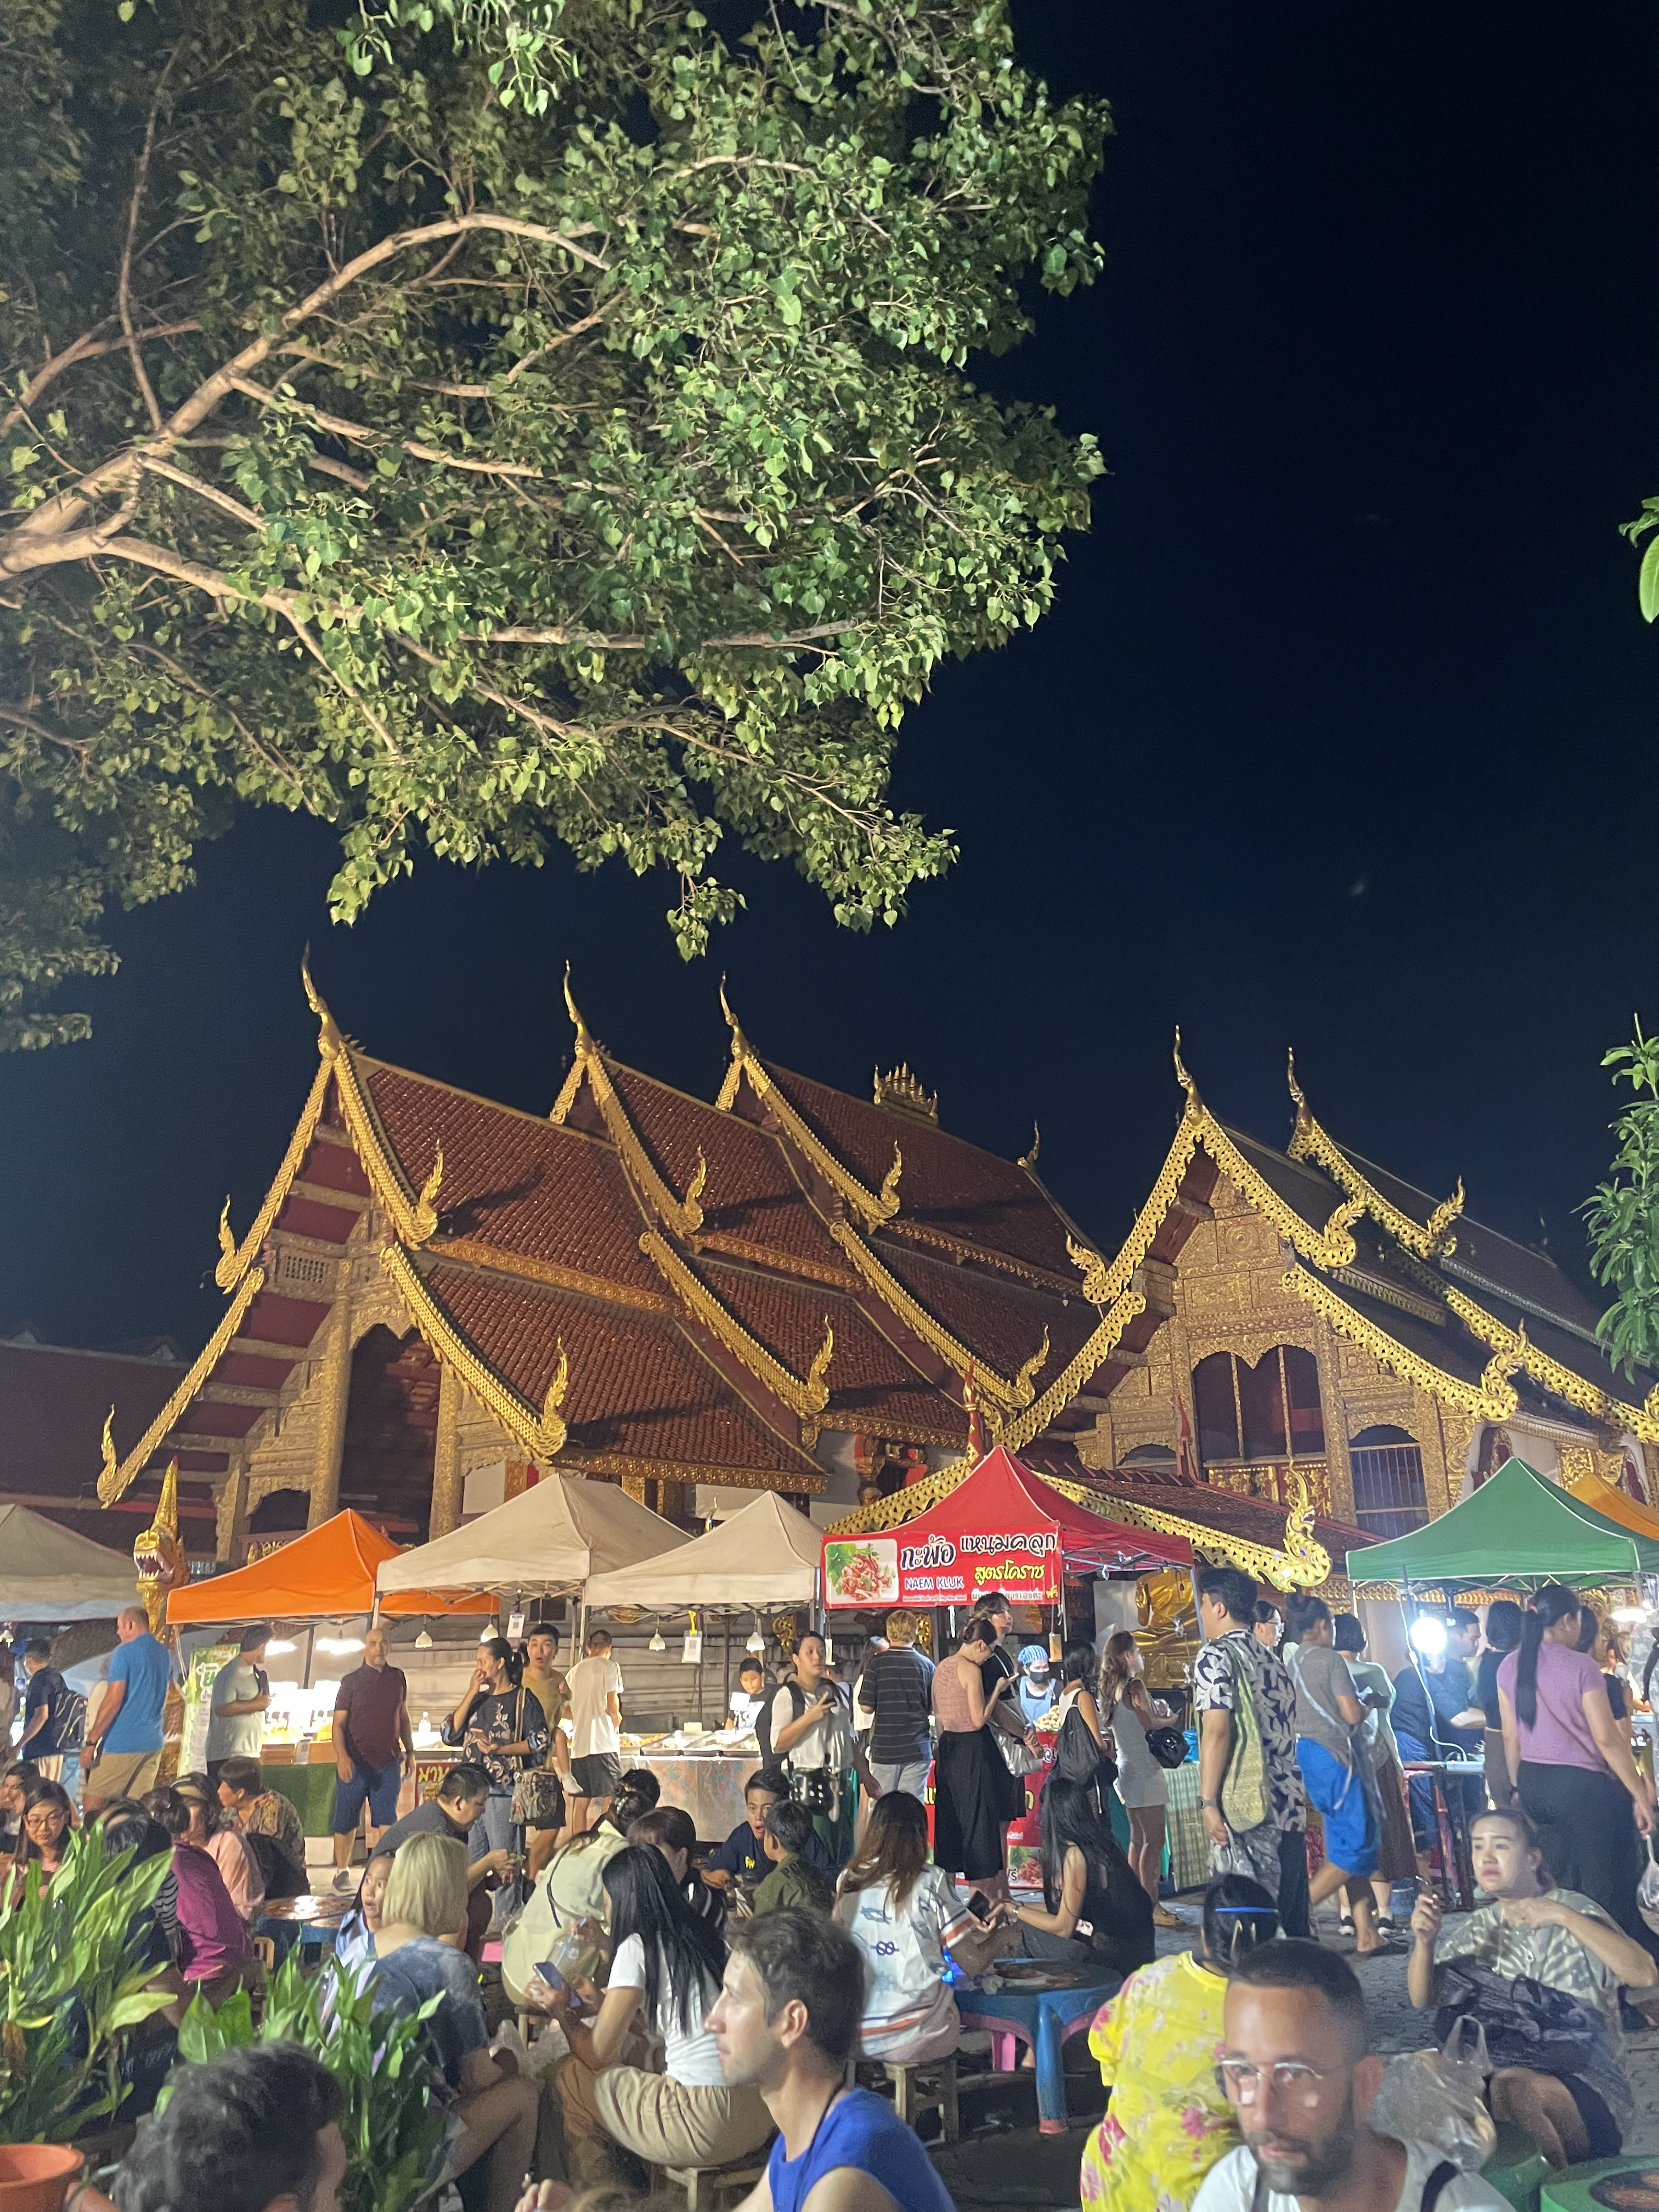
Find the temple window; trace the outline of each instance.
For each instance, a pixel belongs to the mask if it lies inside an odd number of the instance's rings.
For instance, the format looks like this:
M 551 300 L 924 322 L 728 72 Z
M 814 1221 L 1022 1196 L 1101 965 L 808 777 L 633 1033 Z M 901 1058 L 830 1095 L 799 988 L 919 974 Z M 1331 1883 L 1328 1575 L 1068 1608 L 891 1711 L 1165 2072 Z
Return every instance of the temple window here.
M 1200 1457 L 1204 1464 L 1250 1462 L 1319 1456 L 1325 1448 L 1317 1362 L 1312 1354 L 1295 1346 L 1275 1346 L 1252 1364 L 1231 1352 L 1217 1352 L 1200 1361 L 1192 1372 Z
M 1350 1458 L 1357 1524 L 1376 1540 L 1389 1540 L 1424 1525 L 1429 1517 L 1419 1445 L 1401 1427 L 1382 1425 L 1367 1428 L 1350 1441 Z

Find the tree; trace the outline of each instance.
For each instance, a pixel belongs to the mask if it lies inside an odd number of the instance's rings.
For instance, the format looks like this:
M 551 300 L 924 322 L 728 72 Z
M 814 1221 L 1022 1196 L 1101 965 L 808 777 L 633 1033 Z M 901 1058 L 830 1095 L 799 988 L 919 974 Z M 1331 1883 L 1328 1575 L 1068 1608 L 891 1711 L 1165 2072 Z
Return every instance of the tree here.
M 1608 1181 L 1600 1185 L 1583 1209 L 1588 1218 L 1591 1268 L 1596 1280 L 1614 1289 L 1615 1299 L 1598 1326 L 1610 1358 L 1629 1375 L 1638 1367 L 1659 1370 L 1659 1036 L 1644 1036 L 1638 1021 L 1633 1043 L 1609 1050 L 1601 1063 L 1614 1069 L 1613 1083 L 1628 1082 L 1638 1095 L 1612 1127 L 1620 1144 Z
M 1097 453 L 1036 409 L 997 405 L 964 373 L 970 353 L 1006 349 L 1029 328 L 1025 283 L 1065 293 L 1097 269 L 1085 211 L 1109 122 L 1100 104 L 1055 103 L 1018 64 L 1000 0 L 731 0 L 718 17 L 656 0 L 391 0 L 328 28 L 319 0 L 124 0 L 122 29 L 106 0 L 10 0 L 1 20 L 0 469 L 12 497 L 0 534 L 0 1017 L 6 1042 L 34 1046 L 85 1033 L 85 1018 L 43 1005 L 63 979 L 113 964 L 97 933 L 106 900 L 149 900 L 187 883 L 192 848 L 244 801 L 307 811 L 339 829 L 331 910 L 347 921 L 422 847 L 460 862 L 537 861 L 560 839 L 587 868 L 611 856 L 678 878 L 670 925 L 688 957 L 738 903 L 711 866 L 722 836 L 801 870 L 852 927 L 898 918 L 908 887 L 949 865 L 951 836 L 887 803 L 896 731 L 942 657 L 1001 643 L 1048 606 L 1064 531 L 1085 526 Z

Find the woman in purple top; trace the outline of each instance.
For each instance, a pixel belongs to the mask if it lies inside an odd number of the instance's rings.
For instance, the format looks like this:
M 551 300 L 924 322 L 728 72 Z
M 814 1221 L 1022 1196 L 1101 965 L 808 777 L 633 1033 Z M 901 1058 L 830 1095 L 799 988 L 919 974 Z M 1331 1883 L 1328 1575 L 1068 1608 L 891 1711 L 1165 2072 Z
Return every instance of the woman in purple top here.
M 216 1863 L 206 1849 L 186 1840 L 191 1820 L 191 1807 L 169 1786 L 146 1794 L 143 1808 L 173 1838 L 173 1869 L 177 1884 L 177 1962 L 180 1974 L 192 1990 L 200 1986 L 210 2004 L 216 2006 L 239 1987 L 258 1980 L 258 1966 L 244 1923 Z
M 1642 1858 L 1636 1832 L 1652 1834 L 1656 1824 L 1654 1785 L 1639 1774 L 1631 1753 L 1627 1728 L 1614 1720 L 1601 1672 L 1591 1655 L 1577 1650 L 1582 1606 L 1575 1591 L 1551 1583 L 1538 1591 L 1526 1613 L 1520 1647 L 1503 1659 L 1496 1677 L 1505 1753 L 1522 1806 L 1534 1821 L 1555 1832 L 1551 1862 L 1561 1885 L 1590 1897 L 1638 1942 L 1649 1941 L 1634 1900 Z

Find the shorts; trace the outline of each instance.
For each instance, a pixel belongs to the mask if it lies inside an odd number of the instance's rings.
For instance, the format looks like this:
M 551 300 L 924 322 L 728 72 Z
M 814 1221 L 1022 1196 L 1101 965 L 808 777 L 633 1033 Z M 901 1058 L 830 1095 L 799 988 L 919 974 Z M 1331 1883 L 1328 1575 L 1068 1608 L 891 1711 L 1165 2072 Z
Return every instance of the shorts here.
M 82 1791 L 100 1804 L 120 1799 L 138 1797 L 155 1786 L 161 1756 L 160 1747 L 150 1751 L 101 1753 L 83 1774 Z
M 353 1760 L 355 1771 L 350 1782 L 336 1779 L 332 1831 L 335 1835 L 354 1834 L 365 1803 L 368 1805 L 370 1826 L 380 1830 L 391 1826 L 397 1819 L 397 1804 L 402 1779 L 400 1765 L 396 1759 L 381 1769 L 370 1768 L 360 1759 Z
M 1581 2075 L 1571 2075 L 1558 2076 L 1572 2098 L 1587 2131 L 1589 2144 L 1586 2158 L 1593 2160 L 1618 2156 L 1623 2146 L 1620 2127 L 1601 2094 Z
M 1350 1876 L 1370 1877 L 1377 1870 L 1381 1844 L 1380 1827 L 1360 1775 L 1347 1767 L 1315 1738 L 1298 1736 L 1296 1747 L 1297 1761 L 1310 1802 L 1323 1817 L 1327 1861 Z
M 620 1756 L 615 1753 L 594 1753 L 571 1759 L 569 1794 L 585 1798 L 611 1797 L 615 1796 L 620 1782 L 623 1770 Z

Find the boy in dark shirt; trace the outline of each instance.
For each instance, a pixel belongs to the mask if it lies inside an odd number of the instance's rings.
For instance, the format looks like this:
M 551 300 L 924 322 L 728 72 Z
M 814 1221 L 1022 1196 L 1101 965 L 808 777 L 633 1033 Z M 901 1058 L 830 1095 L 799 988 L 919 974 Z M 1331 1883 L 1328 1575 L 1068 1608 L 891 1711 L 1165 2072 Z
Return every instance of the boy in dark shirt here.
M 817 1838 L 812 1817 L 805 1805 L 786 1799 L 773 1805 L 767 1815 L 762 1846 L 772 1869 L 754 1891 L 752 1911 L 758 1915 L 778 1908 L 798 1907 L 829 1912 L 834 1905 L 835 1891 L 832 1881 L 805 1856 L 808 1842 Z
M 770 1869 L 763 1843 L 768 1814 L 776 1803 L 789 1801 L 789 1779 L 782 1769 L 762 1767 L 749 1778 L 744 1794 L 746 1817 L 710 1856 L 704 1869 L 704 1878 L 713 1887 L 726 1888 L 733 1878 L 751 1882 L 761 1881 Z M 830 1872 L 829 1858 L 815 1832 L 804 1853 L 807 1860 L 824 1872 Z

